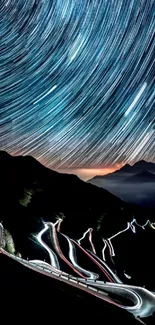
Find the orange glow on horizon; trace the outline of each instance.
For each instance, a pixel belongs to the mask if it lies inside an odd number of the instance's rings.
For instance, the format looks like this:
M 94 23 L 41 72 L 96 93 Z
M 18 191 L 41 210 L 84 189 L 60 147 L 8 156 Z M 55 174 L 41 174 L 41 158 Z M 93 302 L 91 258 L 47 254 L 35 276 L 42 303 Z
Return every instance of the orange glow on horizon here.
M 57 171 L 61 173 L 75 174 L 76 175 L 82 179 L 82 180 L 86 181 L 98 175 L 105 175 L 113 172 L 117 170 L 118 169 L 119 169 L 124 165 L 118 164 L 120 165 L 115 165 L 114 167 L 96 168 L 78 168 L 72 169 L 68 168 L 64 169 L 58 169 Z
M 101 168 L 93 167 L 95 168 L 68 168 L 70 167 L 62 168 L 53 168 L 47 165 L 47 164 L 41 156 L 39 159 L 38 159 L 33 156 L 36 159 L 42 164 L 47 167 L 56 171 L 60 173 L 72 174 L 76 175 L 83 180 L 86 181 L 98 175 L 105 175 L 113 172 L 121 168 L 124 164 L 118 163 L 120 164 L 116 163 L 113 167 L 108 166 Z M 11 152 L 11 155 L 15 156 L 19 155 L 19 153 L 13 152 Z

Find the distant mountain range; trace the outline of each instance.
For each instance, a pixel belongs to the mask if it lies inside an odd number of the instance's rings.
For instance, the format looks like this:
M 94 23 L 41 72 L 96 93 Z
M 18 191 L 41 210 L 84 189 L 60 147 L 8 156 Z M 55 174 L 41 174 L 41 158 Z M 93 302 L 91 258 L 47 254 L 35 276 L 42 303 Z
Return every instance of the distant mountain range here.
M 121 168 L 112 173 L 110 173 L 106 175 L 98 175 L 87 181 L 88 182 L 93 181 L 91 180 L 102 179 L 112 179 L 121 177 L 123 178 L 137 174 L 139 174 L 143 172 L 149 172 L 148 177 L 152 176 L 152 174 L 155 174 L 155 163 L 147 162 L 143 160 L 137 162 L 132 166 L 128 164 L 125 165 Z
M 138 183 L 136 182 L 142 183 L 147 182 L 145 183 L 149 182 L 147 183 L 152 182 L 150 183 L 155 182 L 155 174 L 152 173 L 146 170 L 142 170 L 140 173 L 134 174 L 130 176 L 125 178 L 125 182 L 129 182 L 134 183 L 134 182 Z
M 0 206 L 1 220 L 5 228 L 10 232 L 14 239 L 16 251 L 20 252 L 23 258 L 36 259 L 42 259 L 47 258 L 45 251 L 38 246 L 34 234 L 38 233 L 43 227 L 43 221 L 55 221 L 57 216 L 61 214 L 65 216 L 61 226 L 61 232 L 66 234 L 75 239 L 80 239 L 89 226 L 93 228 L 93 240 L 98 256 L 102 258 L 103 238 L 107 238 L 127 227 L 127 221 L 131 221 L 134 216 L 141 225 L 148 219 L 154 221 L 154 209 L 142 208 L 136 205 L 127 203 L 122 200 L 105 189 L 93 185 L 80 180 L 76 175 L 63 174 L 50 170 L 41 164 L 31 156 L 12 156 L 3 151 L 0 151 Z M 117 239 L 116 255 L 113 259 L 119 276 L 123 279 L 124 270 L 131 275 L 133 284 L 140 285 L 144 283 L 148 286 L 154 284 L 154 265 L 150 248 L 154 246 L 154 233 L 150 226 L 146 231 L 140 230 L 135 234 L 130 230 L 126 233 Z M 16 283 L 10 277 L 9 271 L 13 266 L 9 269 L 6 263 L 3 267 L 4 273 L 6 277 L 5 283 Z M 24 270 L 24 281 L 31 281 L 31 273 Z M 54 289 L 54 285 L 50 282 L 52 294 L 56 295 L 58 289 Z M 64 299 L 69 305 L 71 300 L 64 292 Z M 34 275 L 38 287 L 41 280 L 37 280 L 37 276 Z M 15 274 L 20 271 L 15 264 Z M 144 262 L 144 250 L 147 251 Z M 40 300 L 40 286 L 38 296 Z M 125 171 L 129 178 L 130 173 Z M 113 263 L 109 259 L 107 263 Z M 41 286 L 44 288 L 43 280 Z M 18 285 L 23 289 L 23 285 Z M 2 271 L 0 267 L 0 276 Z M 121 170 L 121 174 L 125 174 Z M 126 244 L 123 240 L 127 240 Z M 134 173 L 130 175 L 133 177 Z
M 143 160 L 137 162 L 132 166 L 127 164 L 120 169 L 112 173 L 105 175 L 96 176 L 88 181 L 87 182 L 106 189 L 115 195 L 127 202 L 138 204 L 145 206 L 155 206 L 155 163 L 147 162 Z
M 19 227 L 23 226 L 22 230 L 27 234 L 35 232 L 38 226 L 39 220 L 55 220 L 56 215 L 63 213 L 66 217 L 61 227 L 65 233 L 79 239 L 83 232 L 89 227 L 97 228 L 99 221 L 103 216 L 107 218 L 107 228 L 111 218 L 117 219 L 117 224 L 123 220 L 131 219 L 133 214 L 133 209 L 138 211 L 136 207 L 130 206 L 106 190 L 97 187 L 80 180 L 77 176 L 68 174 L 62 174 L 51 170 L 47 168 L 30 156 L 12 156 L 3 151 L 0 151 L 0 175 L 1 207 L 5 212 L 3 215 L 1 212 L 1 218 L 5 223 L 7 229 L 13 234 L 14 232 L 18 246 Z M 115 227 L 115 221 L 112 226 Z M 106 233 L 106 226 L 104 230 Z
M 63 214 L 65 218 L 62 224 L 62 231 L 73 238 L 80 238 L 84 232 L 90 227 L 97 231 L 97 242 L 99 242 L 100 235 L 107 237 L 124 226 L 126 221 L 131 221 L 134 216 L 144 220 L 149 217 L 152 212 L 143 210 L 135 205 L 126 203 L 118 197 L 106 190 L 80 180 L 77 176 L 68 174 L 62 174 L 47 168 L 30 156 L 12 156 L 4 151 L 0 151 L 0 173 L 1 211 L 5 211 L 1 215 L 1 219 L 4 223 L 5 228 L 8 229 L 15 239 L 17 250 L 21 253 L 21 244 L 24 254 L 25 246 L 29 244 L 28 240 L 30 235 L 36 232 L 40 229 L 41 220 L 55 221 L 57 215 Z M 26 241 L 24 244 L 24 237 Z

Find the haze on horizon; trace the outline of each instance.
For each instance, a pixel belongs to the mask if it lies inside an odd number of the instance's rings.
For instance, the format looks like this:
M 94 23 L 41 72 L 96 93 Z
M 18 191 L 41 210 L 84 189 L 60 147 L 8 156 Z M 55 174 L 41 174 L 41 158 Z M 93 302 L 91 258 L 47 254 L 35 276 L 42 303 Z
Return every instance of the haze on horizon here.
M 98 168 L 85 168 L 65 169 L 61 169 L 57 170 L 58 172 L 63 173 L 74 174 L 76 175 L 83 180 L 86 181 L 91 178 L 92 178 L 97 175 L 105 175 L 113 172 L 120 168 L 116 167 L 118 168 Z
M 100 168 L 97 167 L 91 168 L 86 167 L 82 168 L 62 168 L 56 169 L 58 168 L 53 169 L 61 173 L 73 174 L 76 175 L 83 180 L 86 181 L 96 176 L 109 174 L 115 172 L 115 171 L 120 169 L 127 164 L 131 165 L 132 166 L 137 162 L 136 160 L 131 163 L 126 162 L 125 164 L 116 164 L 113 166 L 107 166 Z M 146 162 L 150 162 L 155 163 L 155 159 L 151 161 L 149 160 L 145 160 Z M 44 166 L 45 164 L 41 159 L 40 161 Z M 141 160 L 143 160 L 142 158 Z
M 102 168 L 76 168 L 72 169 L 68 168 L 64 169 L 61 169 L 55 170 L 61 173 L 75 174 L 76 175 L 82 179 L 82 180 L 86 181 L 98 175 L 103 175 L 101 176 L 108 174 L 115 172 L 115 171 L 120 169 L 128 163 L 124 164 L 122 164 L 118 165 L 118 164 L 114 166 Z M 136 161 L 132 163 L 130 163 L 131 166 L 135 164 L 133 163 L 136 163 Z M 150 162 L 155 163 L 155 159 L 154 161 L 147 161 Z
M 39 159 L 33 155 L 32 157 L 33 157 L 38 160 L 41 164 L 60 173 L 72 174 L 76 175 L 83 180 L 86 181 L 98 175 L 104 175 L 115 172 L 115 171 L 120 169 L 127 164 L 131 165 L 132 166 L 137 162 L 141 160 L 136 160 L 131 162 L 127 162 L 123 164 L 117 164 L 109 166 L 102 166 L 102 168 L 95 167 L 91 168 L 90 168 L 87 166 L 86 166 L 79 168 L 78 167 L 72 168 L 65 166 L 65 168 L 53 168 L 42 159 L 42 157 Z M 22 153 L 17 154 L 12 152 L 10 153 L 13 157 L 14 156 L 22 155 Z M 155 159 L 151 161 L 149 160 L 145 160 L 145 162 L 150 162 L 155 163 Z M 143 160 L 145 159 L 140 159 Z

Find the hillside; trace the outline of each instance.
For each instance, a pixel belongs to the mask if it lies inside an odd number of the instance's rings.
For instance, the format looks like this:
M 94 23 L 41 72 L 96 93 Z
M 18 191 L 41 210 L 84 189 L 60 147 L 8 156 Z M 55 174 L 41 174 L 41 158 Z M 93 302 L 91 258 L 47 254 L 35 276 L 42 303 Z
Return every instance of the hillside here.
M 103 238 L 108 238 L 126 227 L 127 221 L 131 221 L 135 217 L 140 224 L 144 223 L 148 218 L 154 221 L 154 211 L 140 208 L 134 205 L 127 204 L 107 191 L 88 183 L 84 182 L 74 175 L 62 174 L 51 170 L 45 167 L 32 157 L 24 157 L 20 156 L 14 157 L 4 152 L 0 152 L 0 174 L 1 180 L 0 184 L 1 196 L 1 220 L 4 226 L 11 234 L 14 240 L 16 251 L 22 254 L 24 258 L 46 258 L 45 252 L 41 250 L 36 241 L 34 235 L 41 230 L 43 226 L 42 221 L 55 221 L 57 215 L 63 214 L 65 217 L 60 230 L 74 239 L 80 239 L 89 226 L 93 228 L 93 239 L 97 253 L 101 257 L 103 245 Z M 124 278 L 123 272 L 124 270 L 132 276 L 132 284 L 149 285 L 151 289 L 155 287 L 154 274 L 154 268 L 152 256 L 152 252 L 149 248 L 154 246 L 154 232 L 150 227 L 145 231 L 137 231 L 136 235 L 130 231 L 123 234 L 115 240 L 116 256 L 114 259 L 118 274 L 124 282 L 128 280 Z M 144 250 L 148 252 L 145 258 L 145 264 L 143 260 Z M 108 260 L 109 264 L 112 261 Z
M 128 221 L 133 220 L 133 215 L 142 222 L 150 215 L 150 211 L 126 203 L 102 188 L 84 182 L 74 175 L 62 174 L 51 170 L 45 167 L 32 157 L 28 156 L 24 157 L 20 156 L 14 157 L 4 152 L 0 152 L 0 174 L 1 180 L 0 184 L 1 196 L 0 204 L 1 208 L 1 219 L 4 226 L 12 236 L 15 246 L 15 251 L 21 253 L 24 258 L 47 260 L 47 255 L 36 242 L 34 235 L 43 228 L 42 221 L 55 221 L 57 215 L 61 215 L 65 216 L 60 230 L 72 238 L 79 239 L 89 226 L 93 228 L 93 239 L 98 256 L 101 256 L 103 245 L 103 239 L 116 233 L 125 228 Z M 104 313 L 112 323 L 123 320 L 131 324 L 138 323 L 131 316 L 123 312 L 82 293 L 77 290 L 73 290 L 67 286 L 48 279 L 24 268 L 0 255 L 2 268 L 0 270 L 0 275 L 5 286 L 2 290 L 4 296 L 10 289 L 12 293 L 16 290 L 17 295 L 23 297 L 31 293 L 36 295 L 35 299 L 38 306 L 43 309 L 49 307 L 49 301 L 45 298 L 49 291 L 52 292 L 50 303 L 57 312 L 59 311 L 58 304 L 63 306 L 64 310 L 64 319 L 69 319 L 65 311 L 68 306 L 78 306 L 84 309 L 84 317 L 89 320 L 88 306 L 93 305 L 93 312 L 96 317 Z M 115 240 L 115 247 L 116 255 L 113 259 L 115 266 L 107 256 L 107 262 L 117 273 L 125 283 L 131 283 L 124 275 L 124 271 L 131 276 L 132 285 L 145 285 L 153 291 L 155 286 L 154 275 L 154 265 L 152 257 L 152 252 L 149 248 L 154 246 L 154 230 L 147 226 L 146 231 L 138 230 L 136 235 L 129 231 L 123 234 Z M 22 308 L 19 299 L 16 299 L 14 308 Z M 144 251 L 147 250 L 147 254 L 144 262 Z M 40 301 L 44 300 L 45 307 Z M 82 244 L 87 245 L 87 240 Z M 15 303 L 12 300 L 11 307 Z
M 125 180 L 126 184 L 127 182 L 132 183 L 137 183 L 139 182 L 140 184 L 145 183 L 155 183 L 155 174 L 150 172 L 146 170 L 142 170 L 142 171 L 129 177 L 126 177 Z
M 84 182 L 74 175 L 62 174 L 51 170 L 45 167 L 33 158 L 28 156 L 24 157 L 20 156 L 14 157 L 4 152 L 0 152 L 0 173 L 1 181 L 0 185 L 1 191 L 1 205 L 6 213 L 2 216 L 2 220 L 6 223 L 6 228 L 12 230 L 18 225 L 25 222 L 24 229 L 30 232 L 35 230 L 38 221 L 42 218 L 45 220 L 55 220 L 55 216 L 59 213 L 63 213 L 66 217 L 62 226 L 64 231 L 73 236 L 80 236 L 82 232 L 86 230 L 86 227 L 97 227 L 98 220 L 102 215 L 106 215 L 114 219 L 123 220 L 131 219 L 133 207 L 128 205 L 107 191 L 105 190 Z
M 136 163 L 132 166 L 128 164 L 124 166 L 118 170 L 112 173 L 105 175 L 97 176 L 87 181 L 89 183 L 105 189 L 109 191 L 124 201 L 132 204 L 136 204 L 143 207 L 151 208 L 155 209 L 155 163 L 147 162 L 142 160 Z
M 72 315 L 76 316 L 76 320 L 81 324 L 88 323 L 93 324 L 94 320 L 99 318 L 104 319 L 104 324 L 116 324 L 116 322 L 123 324 L 123 322 L 133 325 L 139 324 L 139 322 L 130 314 L 125 311 L 120 309 L 105 302 L 98 300 L 94 297 L 87 294 L 79 290 L 39 274 L 33 271 L 29 270 L 23 266 L 11 260 L 4 256 L 0 256 L 1 267 L 0 270 L 0 276 L 2 280 L 1 289 L 3 293 L 3 299 L 1 299 L 1 318 L 17 322 L 20 314 L 28 323 L 30 320 L 35 322 L 42 320 L 49 323 L 53 316 L 58 322 L 63 322 L 71 323 L 72 319 Z M 92 312 L 89 311 L 91 307 Z

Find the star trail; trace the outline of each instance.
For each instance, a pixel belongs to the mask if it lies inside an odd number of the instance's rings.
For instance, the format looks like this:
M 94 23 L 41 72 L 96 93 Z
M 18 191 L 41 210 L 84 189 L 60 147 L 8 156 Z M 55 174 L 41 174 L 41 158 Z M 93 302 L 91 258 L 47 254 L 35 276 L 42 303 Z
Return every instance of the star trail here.
M 126 163 L 132 163 L 141 159 L 155 162 L 155 34 L 155 0 L 0 0 L 0 148 L 12 154 L 32 155 L 51 168 L 59 170 L 80 170 L 111 169 Z

